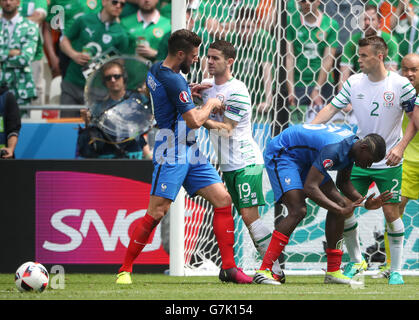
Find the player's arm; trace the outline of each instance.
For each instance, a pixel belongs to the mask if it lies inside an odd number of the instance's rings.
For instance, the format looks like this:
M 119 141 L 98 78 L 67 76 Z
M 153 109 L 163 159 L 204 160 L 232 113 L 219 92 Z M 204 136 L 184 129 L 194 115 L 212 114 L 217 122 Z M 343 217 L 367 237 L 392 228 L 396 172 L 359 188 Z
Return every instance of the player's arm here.
M 352 183 L 350 178 L 352 169 L 352 166 L 351 166 L 338 171 L 336 181 L 336 185 L 339 189 L 346 197 L 352 201 L 355 201 L 361 198 L 362 198 L 362 196 L 355 188 Z
M 226 137 L 231 135 L 234 128 L 237 126 L 238 122 L 237 122 L 226 117 L 224 117 L 224 121 L 222 122 L 214 120 L 209 119 L 205 122 L 203 126 L 207 129 L 210 130 L 217 130 L 219 131 L 219 135 L 226 136 Z
M 416 135 L 418 128 L 417 130 L 416 122 L 419 122 L 419 120 L 413 118 L 417 118 L 417 111 L 415 115 L 415 109 L 419 108 L 415 104 L 415 100 L 416 94 L 414 94 L 414 97 L 410 99 L 403 102 L 402 107 L 405 111 L 410 120 L 408 124 L 404 134 L 402 138 L 394 148 L 392 148 L 386 156 L 386 164 L 390 166 L 394 166 L 398 164 L 401 160 L 403 156 L 404 151 L 409 143 L 414 137 Z M 412 90 L 414 90 L 412 86 Z
M 320 187 L 320 186 L 326 176 L 314 166 L 313 165 L 310 169 L 304 184 L 304 191 L 307 197 L 314 201 L 315 203 L 329 211 L 335 212 L 344 216 L 351 214 L 354 208 L 361 205 L 364 198 L 361 198 L 354 202 L 353 202 L 346 206 L 342 206 L 328 198 L 323 192 Z M 345 203 L 340 203 L 343 205 Z
M 400 163 L 401 160 L 403 156 L 404 151 L 409 143 L 414 137 L 416 135 L 417 129 L 415 125 L 414 121 L 409 121 L 405 133 L 399 143 L 393 148 L 392 148 L 386 156 L 386 164 L 390 166 L 395 166 Z
M 311 123 L 312 124 L 323 124 L 328 122 L 335 114 L 339 112 L 339 109 L 335 107 L 331 104 L 329 103 L 323 108 L 322 108 Z
M 186 123 L 189 128 L 194 129 L 198 129 L 207 121 L 209 116 L 213 109 L 217 108 L 221 108 L 221 101 L 216 98 L 211 98 L 200 108 L 194 108 L 182 114 L 182 116 Z
M 412 119 L 410 120 L 414 122 L 417 129 L 419 130 L 419 104 L 415 106 L 414 109 L 413 113 L 412 114 Z

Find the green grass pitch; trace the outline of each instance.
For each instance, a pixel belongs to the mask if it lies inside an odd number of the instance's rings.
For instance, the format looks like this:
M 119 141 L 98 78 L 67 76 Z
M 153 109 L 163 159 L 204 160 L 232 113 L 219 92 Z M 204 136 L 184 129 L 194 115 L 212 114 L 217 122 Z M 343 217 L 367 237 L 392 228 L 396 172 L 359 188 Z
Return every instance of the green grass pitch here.
M 387 279 L 373 279 L 369 276 L 365 276 L 365 288 L 352 288 L 346 285 L 323 284 L 324 276 L 287 276 L 286 283 L 280 286 L 258 285 L 254 284 L 246 285 L 240 285 L 220 282 L 217 277 L 173 277 L 161 274 L 132 274 L 133 285 L 115 285 L 115 274 L 65 274 L 64 289 L 54 289 L 49 286 L 44 293 L 19 293 L 15 286 L 13 274 L 0 274 L 0 300 L 120 300 L 248 300 L 419 300 L 419 277 L 413 276 L 404 276 L 405 284 L 400 286 L 391 286 L 387 284 Z M 50 280 L 55 276 L 51 275 Z

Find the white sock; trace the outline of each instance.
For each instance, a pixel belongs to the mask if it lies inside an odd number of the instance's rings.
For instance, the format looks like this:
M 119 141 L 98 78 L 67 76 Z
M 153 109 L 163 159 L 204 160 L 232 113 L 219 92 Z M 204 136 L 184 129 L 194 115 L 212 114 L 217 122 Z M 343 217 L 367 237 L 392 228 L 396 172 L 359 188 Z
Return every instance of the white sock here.
M 270 243 L 272 237 L 272 233 L 263 223 L 260 219 L 255 220 L 248 228 L 250 235 L 257 250 L 261 256 L 263 258 L 267 250 Z M 277 274 L 281 273 L 281 268 L 277 259 L 273 264 L 272 271 Z
M 353 215 L 349 218 L 344 221 L 344 227 L 343 238 L 346 245 L 347 250 L 350 257 L 350 261 L 353 262 L 358 263 L 362 262 L 363 258 L 361 252 L 360 244 L 359 240 L 358 225 L 355 215 Z
M 262 257 L 262 259 L 267 250 L 272 236 L 272 232 L 262 223 L 261 219 L 256 219 L 253 223 L 249 225 L 248 229 L 251 237 L 257 250 Z
M 404 235 L 404 223 L 400 217 L 391 223 L 387 223 L 387 230 L 388 234 L 389 246 L 391 258 L 391 264 L 390 271 L 395 271 L 400 272 L 402 268 L 403 251 Z

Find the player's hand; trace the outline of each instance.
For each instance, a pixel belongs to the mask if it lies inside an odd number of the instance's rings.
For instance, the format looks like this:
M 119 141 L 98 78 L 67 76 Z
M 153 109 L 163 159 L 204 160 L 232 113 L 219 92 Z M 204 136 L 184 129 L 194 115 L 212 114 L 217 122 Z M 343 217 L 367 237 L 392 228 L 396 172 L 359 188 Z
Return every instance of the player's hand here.
M 362 206 L 362 202 L 364 201 L 365 197 L 362 197 L 360 198 L 354 202 L 352 202 L 348 203 L 345 207 L 342 207 L 340 214 L 346 218 L 349 218 L 352 214 L 354 210 L 358 207 Z
M 379 208 L 392 198 L 393 194 L 389 191 L 387 190 L 379 195 L 378 197 L 374 198 L 375 194 L 376 193 L 371 194 L 367 199 L 365 203 L 365 208 L 368 210 L 374 210 Z
M 207 102 L 208 103 L 211 105 L 212 112 L 216 113 L 217 112 L 222 108 L 222 102 L 217 98 L 209 98 Z
M 395 166 L 400 163 L 401 160 L 403 156 L 404 150 L 404 148 L 399 144 L 392 148 L 386 156 L 385 159 L 387 160 L 386 163 L 389 166 Z
M 189 84 L 192 96 L 197 98 L 202 99 L 202 91 L 204 90 L 212 87 L 212 84 L 210 83 L 200 83 L 202 84 L 197 83 Z

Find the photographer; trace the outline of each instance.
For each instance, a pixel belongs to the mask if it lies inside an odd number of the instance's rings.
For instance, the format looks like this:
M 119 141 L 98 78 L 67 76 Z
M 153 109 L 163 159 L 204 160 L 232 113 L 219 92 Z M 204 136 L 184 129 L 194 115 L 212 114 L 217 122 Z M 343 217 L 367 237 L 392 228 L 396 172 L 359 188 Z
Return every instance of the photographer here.
M 0 157 L 5 159 L 10 158 L 14 158 L 14 153 L 18 140 L 18 136 L 20 131 L 21 125 L 20 113 L 18 105 L 15 96 L 11 93 L 6 85 L 2 84 L 0 87 Z
M 129 117 L 133 108 L 144 105 L 147 101 L 145 96 L 136 91 L 132 91 L 126 90 L 127 75 L 123 64 L 118 61 L 114 60 L 105 64 L 101 70 L 102 81 L 107 90 L 107 95 L 105 99 L 94 106 L 92 110 L 86 109 L 81 109 L 81 115 L 86 125 L 87 130 L 91 128 L 97 129 L 101 136 L 92 138 L 97 142 L 96 146 L 98 155 L 97 158 L 103 158 L 107 159 L 116 158 L 147 159 L 151 159 L 151 152 L 144 135 L 133 137 L 128 137 L 127 133 L 131 130 L 128 120 L 125 124 L 121 117 L 125 116 Z M 109 132 L 111 127 L 112 134 Z M 79 145 L 79 153 L 83 156 L 80 151 Z M 111 111 L 113 114 L 109 116 Z

